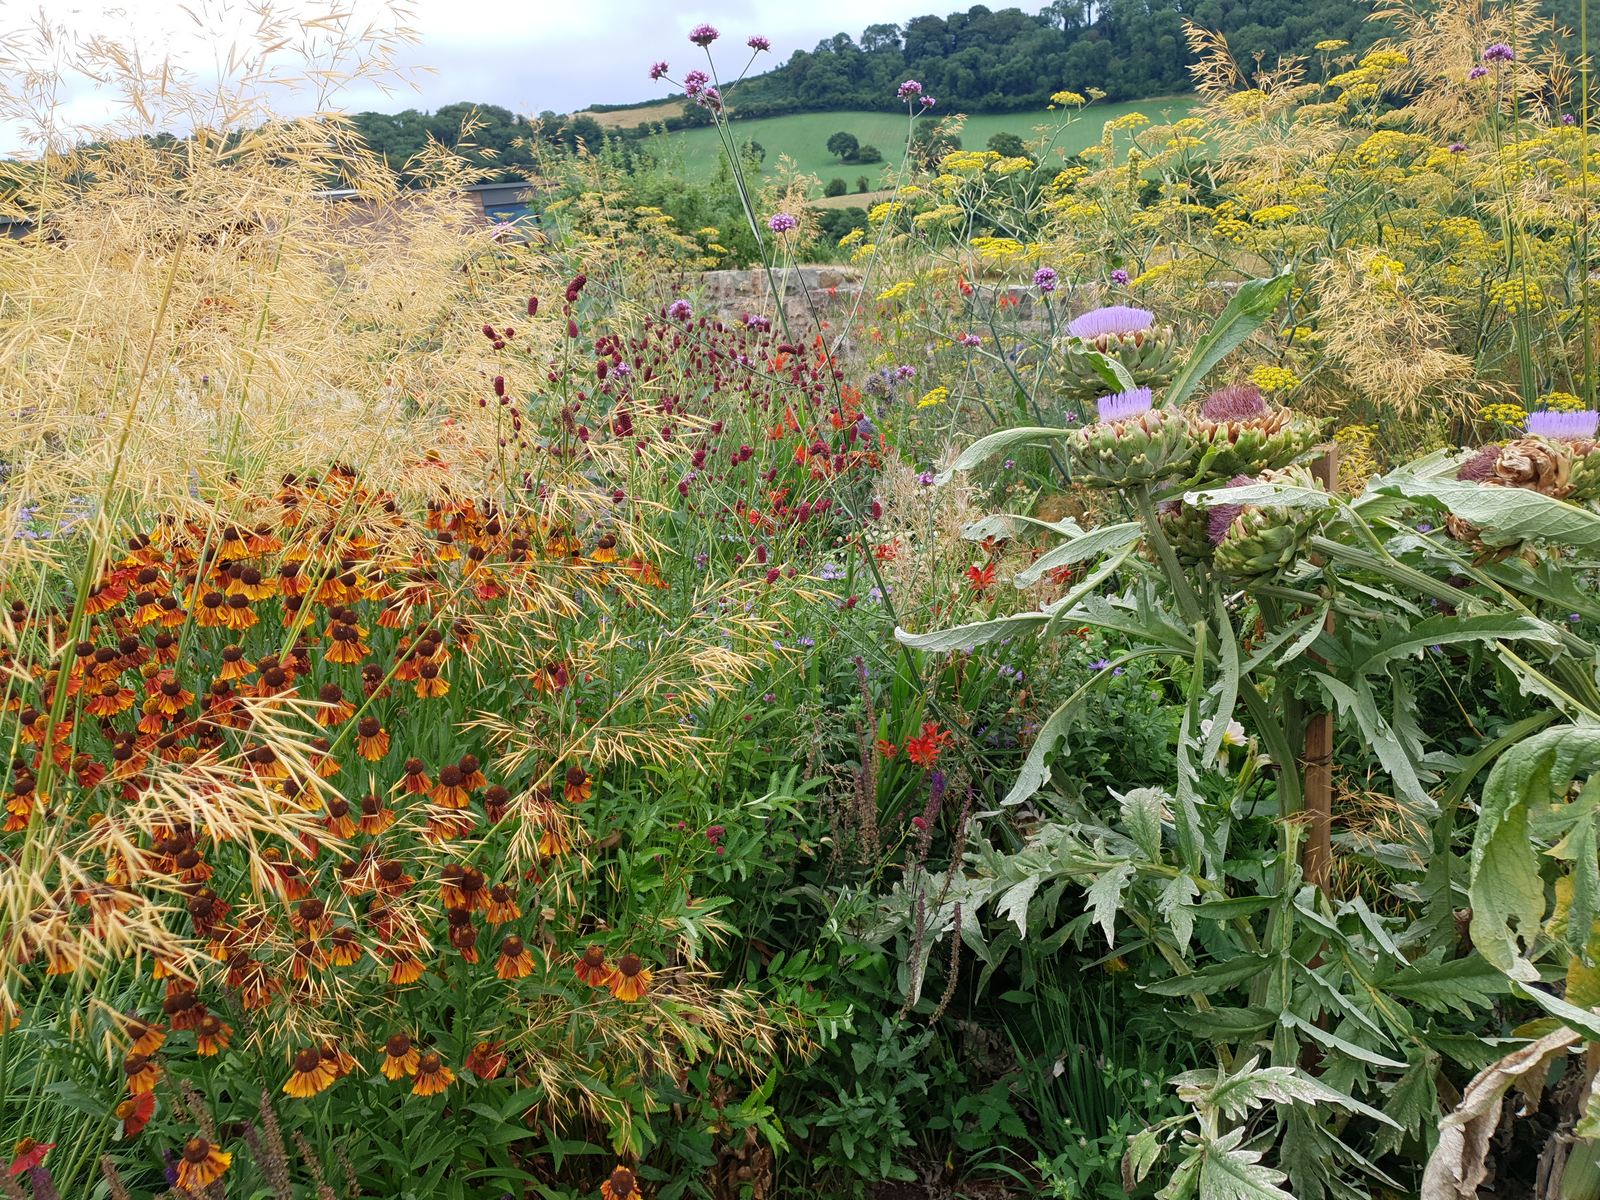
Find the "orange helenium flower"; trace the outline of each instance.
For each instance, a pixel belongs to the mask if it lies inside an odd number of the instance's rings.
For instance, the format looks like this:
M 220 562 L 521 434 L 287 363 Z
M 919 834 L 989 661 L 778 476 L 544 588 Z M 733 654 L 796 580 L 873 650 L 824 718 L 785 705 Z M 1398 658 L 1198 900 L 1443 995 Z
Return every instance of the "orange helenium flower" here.
M 205 1138 L 197 1136 L 186 1141 L 178 1166 L 178 1186 L 185 1190 L 193 1191 L 207 1187 L 221 1177 L 228 1170 L 231 1163 L 231 1153 L 220 1150 Z

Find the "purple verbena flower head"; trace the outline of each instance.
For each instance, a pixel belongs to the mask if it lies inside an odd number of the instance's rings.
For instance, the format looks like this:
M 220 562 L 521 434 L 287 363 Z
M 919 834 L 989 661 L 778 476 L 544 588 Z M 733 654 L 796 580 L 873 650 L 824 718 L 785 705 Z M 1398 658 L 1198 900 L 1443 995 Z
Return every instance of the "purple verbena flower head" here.
M 772 327 L 771 319 L 763 315 L 755 314 L 745 314 L 743 322 L 747 329 L 759 332 L 769 332 Z
M 1112 335 L 1130 335 L 1148 330 L 1154 321 L 1154 314 L 1148 310 L 1122 305 L 1112 305 L 1091 310 L 1068 322 L 1067 330 L 1070 335 L 1086 340 L 1091 340 Z
M 1594 410 L 1568 411 L 1535 411 L 1528 414 L 1526 430 L 1529 435 L 1555 439 L 1594 439 L 1600 429 L 1600 413 Z
M 1492 477 L 1501 455 L 1501 447 L 1497 445 L 1490 445 L 1481 448 L 1458 468 L 1457 479 L 1463 481 L 1482 482 Z
M 1467 149 L 1466 144 L 1461 142 L 1450 143 L 1447 149 L 1452 154 L 1457 154 L 1464 153 Z
M 916 482 L 922 486 L 932 486 L 935 481 L 935 474 L 931 471 L 922 471 L 916 477 Z
M 1119 268 L 1111 271 L 1110 275 L 1110 279 L 1112 283 L 1120 286 L 1125 285 L 1129 282 L 1129 275 L 1127 271 Z
M 707 47 L 720 36 L 718 29 L 708 23 L 701 23 L 692 29 L 689 35 L 689 41 L 698 46 Z
M 668 63 L 664 61 L 658 61 L 653 63 L 650 69 L 650 79 L 653 81 L 658 81 L 664 77 L 670 69 Z
M 691 98 L 697 98 L 702 95 L 709 83 L 709 76 L 702 70 L 691 70 L 685 77 L 683 83 L 685 94 Z
M 1485 63 L 1507 63 L 1515 61 L 1516 57 L 1514 50 L 1507 43 L 1497 42 L 1488 46 L 1483 52 L 1482 58 Z
M 1096 401 L 1100 423 L 1113 423 L 1129 419 L 1149 411 L 1152 406 L 1152 390 L 1146 387 L 1137 387 L 1124 392 L 1103 396 Z
M 1475 81 L 1483 78 L 1487 76 L 1489 72 L 1487 67 L 1480 64 L 1472 66 L 1467 75 L 1468 81 Z
M 982 338 L 978 335 L 971 333 L 962 333 L 956 340 L 958 344 L 970 348 L 982 346 Z
M 1207 511 L 1207 539 L 1214 545 L 1220 545 L 1228 530 L 1243 510 L 1245 506 L 1238 504 L 1218 504 L 1210 507 Z M 1252 484 L 1257 481 L 1241 474 L 1229 480 L 1229 488 Z
M 666 311 L 666 315 L 671 319 L 686 323 L 692 318 L 693 312 L 691 305 L 687 300 L 681 298 L 671 302 Z
M 927 110 L 932 108 L 938 103 L 934 97 L 926 95 L 921 97 L 919 102 L 922 109 Z
M 905 80 L 897 90 L 897 98 L 908 101 L 921 95 L 923 90 L 922 85 L 917 80 Z
M 784 212 L 779 212 L 770 217 L 768 221 L 768 227 L 774 233 L 780 234 L 795 229 L 798 224 L 797 219 L 791 214 Z
M 1221 423 L 1247 420 L 1266 415 L 1268 407 L 1259 388 L 1249 383 L 1236 383 L 1222 388 L 1212 393 L 1201 405 L 1201 416 L 1210 421 Z
M 1033 280 L 1034 286 L 1042 293 L 1048 294 L 1054 292 L 1057 288 L 1059 280 L 1058 273 L 1051 267 L 1041 267 L 1034 273 Z
M 758 35 L 753 35 L 746 41 L 749 48 L 756 52 L 770 51 L 771 47 L 771 43 L 769 39 L 764 36 Z
M 1560 116 L 1560 123 L 1564 126 L 1572 126 L 1576 124 L 1577 119 L 1575 115 L 1570 113 L 1565 113 Z
M 720 111 L 722 107 L 722 98 L 719 90 L 715 87 L 707 87 L 697 99 L 697 103 L 713 112 Z
M 895 368 L 893 372 L 893 378 L 895 382 L 905 382 L 913 379 L 916 375 L 916 370 L 913 366 L 907 365 L 900 365 Z

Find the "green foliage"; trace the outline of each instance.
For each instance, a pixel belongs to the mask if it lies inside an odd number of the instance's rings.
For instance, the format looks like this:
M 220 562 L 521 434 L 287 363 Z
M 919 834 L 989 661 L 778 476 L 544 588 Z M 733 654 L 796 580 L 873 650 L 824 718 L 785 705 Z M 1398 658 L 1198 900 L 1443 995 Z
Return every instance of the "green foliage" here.
M 854 134 L 844 131 L 839 131 L 829 137 L 826 145 L 829 153 L 844 161 L 854 161 L 860 146 L 859 141 Z
M 830 197 L 847 195 L 848 187 L 844 180 L 836 177 L 828 181 L 824 188 L 824 195 Z

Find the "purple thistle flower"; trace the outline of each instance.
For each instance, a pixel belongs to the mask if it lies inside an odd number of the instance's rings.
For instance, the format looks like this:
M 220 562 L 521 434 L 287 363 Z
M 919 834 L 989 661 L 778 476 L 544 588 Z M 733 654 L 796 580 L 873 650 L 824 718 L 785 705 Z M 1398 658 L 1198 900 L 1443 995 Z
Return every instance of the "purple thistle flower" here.
M 799 223 L 793 215 L 783 212 L 779 212 L 770 217 L 768 223 L 769 228 L 773 233 L 780 234 L 795 229 Z
M 922 85 L 917 80 L 905 80 L 897 90 L 897 98 L 908 101 L 921 95 L 923 90 Z
M 720 36 L 718 29 L 708 23 L 703 23 L 693 28 L 688 36 L 690 41 L 697 46 L 707 47 Z
M 1201 405 L 1201 416 L 1210 421 L 1221 423 L 1247 420 L 1265 415 L 1269 410 L 1259 388 L 1249 383 L 1236 383 L 1213 392 Z
M 1058 285 L 1058 273 L 1051 267 L 1041 267 L 1034 273 L 1033 280 L 1034 286 L 1042 293 L 1048 294 L 1054 292 Z
M 1507 63 L 1515 61 L 1516 57 L 1514 50 L 1507 44 L 1502 42 L 1497 42 L 1488 46 L 1484 51 L 1482 56 L 1485 63 Z
M 650 73 L 650 79 L 653 81 L 658 81 L 666 75 L 669 69 L 669 64 L 664 61 L 658 61 L 651 66 Z
M 1220 545 L 1228 530 L 1245 508 L 1240 504 L 1218 504 L 1210 507 L 1207 511 L 1207 538 L 1214 546 Z M 1229 481 L 1229 488 L 1252 484 L 1256 481 L 1247 476 L 1239 475 Z
M 1594 439 L 1600 427 L 1600 413 L 1592 409 L 1571 412 L 1547 411 L 1529 412 L 1526 424 L 1526 431 L 1529 435 L 1555 439 Z
M 1114 423 L 1130 419 L 1149 411 L 1152 406 L 1152 390 L 1146 387 L 1139 387 L 1120 393 L 1103 396 L 1096 401 L 1100 423 Z
M 1481 448 L 1458 468 L 1457 479 L 1461 481 L 1483 482 L 1493 475 L 1501 454 L 1501 447 L 1497 445 L 1490 445 Z
M 672 302 L 666 310 L 666 315 L 671 319 L 687 323 L 692 317 L 693 313 L 692 308 L 688 301 L 680 298 Z
M 1472 67 L 1469 71 L 1467 77 L 1469 81 L 1475 81 L 1483 78 L 1488 75 L 1488 68 L 1480 64 Z
M 1113 335 L 1126 336 L 1148 330 L 1154 321 L 1154 314 L 1148 310 L 1122 305 L 1114 305 L 1091 310 L 1068 322 L 1067 330 L 1070 335 L 1086 340 L 1092 340 Z
M 760 35 L 754 35 L 749 38 L 747 42 L 747 46 L 754 51 L 758 52 L 769 51 L 772 47 L 769 39 Z
M 1129 281 L 1129 275 L 1127 271 L 1119 268 L 1110 272 L 1110 279 L 1113 284 L 1119 285 L 1126 285 Z
M 691 98 L 698 98 L 704 91 L 709 83 L 709 76 L 702 70 L 691 70 L 685 77 L 683 83 L 685 94 Z

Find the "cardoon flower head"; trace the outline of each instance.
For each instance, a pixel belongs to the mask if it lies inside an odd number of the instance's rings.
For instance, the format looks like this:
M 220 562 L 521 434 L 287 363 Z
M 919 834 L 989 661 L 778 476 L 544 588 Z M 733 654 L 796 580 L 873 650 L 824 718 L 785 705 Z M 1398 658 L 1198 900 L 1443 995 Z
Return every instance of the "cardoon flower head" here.
M 666 310 L 666 314 L 669 318 L 682 322 L 688 322 L 693 316 L 692 308 L 688 301 L 680 298 L 672 302 Z
M 1123 305 L 1114 305 L 1091 310 L 1068 322 L 1067 330 L 1072 336 L 1087 340 L 1114 335 L 1124 336 L 1142 332 L 1150 328 L 1155 318 L 1153 313 L 1147 310 Z
M 1218 504 L 1210 507 L 1207 511 L 1207 530 L 1208 540 L 1214 545 L 1220 545 L 1228 530 L 1243 510 L 1245 506 L 1238 504 Z M 1237 487 L 1251 484 L 1257 481 L 1242 475 L 1229 480 L 1228 487 Z
M 913 98 L 921 96 L 923 89 L 921 83 L 915 80 L 905 80 L 897 90 L 897 98 L 908 101 Z
M 1515 61 L 1516 56 L 1514 51 L 1508 44 L 1501 42 L 1496 42 L 1487 47 L 1484 51 L 1482 56 L 1485 63 L 1507 63 Z
M 708 23 L 702 23 L 690 31 L 689 40 L 697 46 L 706 47 L 716 40 L 720 35 L 718 30 Z
M 1110 279 L 1112 283 L 1120 286 L 1125 285 L 1129 282 L 1129 275 L 1127 271 L 1119 268 L 1111 271 L 1110 275 Z
M 691 70 L 685 77 L 683 83 L 685 94 L 691 98 L 697 98 L 702 95 L 709 83 L 709 77 L 706 72 L 699 70 Z
M 1462 463 L 1457 472 L 1457 479 L 1461 481 L 1483 482 L 1493 475 L 1501 455 L 1501 448 L 1498 444 L 1481 447 L 1473 456 Z
M 770 39 L 760 35 L 753 35 L 748 39 L 747 44 L 750 49 L 757 52 L 769 51 L 771 47 Z
M 779 212 L 770 217 L 768 223 L 769 229 L 774 233 L 783 233 L 795 229 L 799 223 L 793 215 L 783 212 Z
M 1221 423 L 1247 420 L 1265 415 L 1268 410 L 1260 389 L 1252 383 L 1236 383 L 1213 392 L 1201 405 L 1201 414 L 1206 420 Z
M 1042 293 L 1048 294 L 1054 292 L 1058 285 L 1058 273 L 1051 267 L 1041 267 L 1034 273 L 1033 280 L 1035 287 Z
M 1120 393 L 1103 396 L 1096 400 L 1100 423 L 1112 423 L 1126 420 L 1149 411 L 1152 406 L 1152 390 L 1146 387 L 1139 387 Z
M 1526 431 L 1529 435 L 1555 439 L 1594 439 L 1600 426 L 1600 413 L 1593 410 L 1569 411 L 1537 411 L 1528 413 Z
M 1469 81 L 1475 81 L 1484 78 L 1488 73 L 1488 68 L 1480 64 L 1472 67 L 1468 72 L 1467 77 Z
M 670 68 L 667 62 L 663 61 L 658 61 L 651 65 L 650 74 L 651 81 L 658 81 L 664 77 Z

